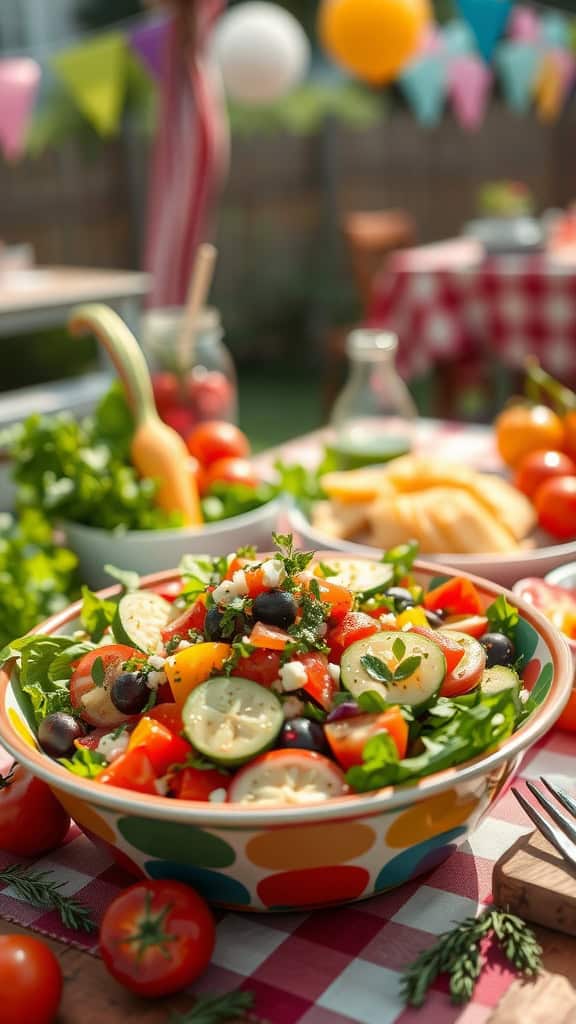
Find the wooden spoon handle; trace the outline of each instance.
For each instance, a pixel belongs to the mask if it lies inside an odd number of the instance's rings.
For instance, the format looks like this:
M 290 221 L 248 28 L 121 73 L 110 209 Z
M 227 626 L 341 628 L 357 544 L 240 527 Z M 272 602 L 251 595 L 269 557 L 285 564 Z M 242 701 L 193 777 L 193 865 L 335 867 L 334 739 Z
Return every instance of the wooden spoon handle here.
M 140 424 L 146 419 L 157 418 L 156 410 L 149 370 L 143 353 L 136 339 L 120 316 L 111 308 L 102 304 L 87 304 L 73 309 L 69 322 L 69 331 L 74 336 L 94 334 L 107 351 L 122 381 L 136 424 Z

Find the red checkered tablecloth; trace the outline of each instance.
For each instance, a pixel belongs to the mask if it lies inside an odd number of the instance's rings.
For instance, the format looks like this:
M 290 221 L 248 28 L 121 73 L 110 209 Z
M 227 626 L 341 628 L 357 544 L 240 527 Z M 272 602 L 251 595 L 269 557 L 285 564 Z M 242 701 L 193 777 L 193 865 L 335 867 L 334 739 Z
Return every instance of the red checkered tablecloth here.
M 372 305 L 366 321 L 372 326 L 384 326 L 399 336 L 399 368 L 407 378 L 424 373 L 437 363 L 480 353 L 490 353 L 511 368 L 520 367 L 527 354 L 534 354 L 552 374 L 568 380 L 576 378 L 576 263 L 545 254 L 492 256 L 485 258 L 476 242 L 463 239 L 400 252 L 390 259 L 376 281 Z

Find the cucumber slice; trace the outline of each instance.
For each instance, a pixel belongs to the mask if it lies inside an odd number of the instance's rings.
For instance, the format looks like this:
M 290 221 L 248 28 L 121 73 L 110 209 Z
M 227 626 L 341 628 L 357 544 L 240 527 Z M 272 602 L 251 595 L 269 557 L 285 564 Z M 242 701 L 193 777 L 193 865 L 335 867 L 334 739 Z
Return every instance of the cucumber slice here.
M 343 652 L 341 663 L 341 680 L 343 687 L 356 697 L 368 690 L 379 692 L 388 703 L 410 705 L 416 707 L 429 703 L 439 691 L 446 674 L 446 659 L 440 647 L 427 638 L 411 632 L 388 631 L 376 634 L 353 644 Z M 361 660 L 367 655 L 379 658 L 393 673 L 400 661 L 415 657 L 421 658 L 417 668 L 404 680 L 380 681 L 372 677 Z M 405 650 L 400 659 L 394 652 L 394 645 L 401 640 Z
M 183 708 L 183 718 L 184 730 L 193 747 L 212 761 L 230 767 L 241 765 L 267 750 L 272 746 L 283 724 L 282 705 L 273 692 L 250 680 L 238 677 L 232 678 L 222 676 L 207 680 L 190 693 Z
M 127 593 L 120 599 L 112 626 L 114 637 L 120 643 L 126 644 L 147 653 L 151 653 L 155 651 L 161 639 L 161 631 L 166 625 L 172 613 L 172 605 L 159 595 L 150 591 L 142 590 Z
M 487 696 L 491 696 L 507 690 L 512 690 L 515 701 L 519 703 L 519 697 L 521 686 L 521 681 L 518 675 L 514 670 L 506 666 L 496 665 L 484 670 L 480 683 L 482 693 Z
M 326 577 L 330 582 L 344 587 L 355 593 L 361 592 L 367 597 L 383 592 L 391 583 L 393 574 L 392 566 L 374 561 L 349 558 L 335 558 L 330 557 L 327 564 L 330 568 L 335 570 L 335 574 Z

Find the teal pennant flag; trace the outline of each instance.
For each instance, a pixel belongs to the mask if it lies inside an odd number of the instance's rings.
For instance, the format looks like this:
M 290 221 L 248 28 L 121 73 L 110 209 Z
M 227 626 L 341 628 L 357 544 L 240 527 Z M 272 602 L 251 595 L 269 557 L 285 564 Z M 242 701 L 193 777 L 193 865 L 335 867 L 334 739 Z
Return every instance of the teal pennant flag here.
M 497 44 L 504 32 L 512 10 L 513 4 L 508 0 L 457 0 L 457 7 L 461 16 L 469 25 L 474 35 L 479 52 L 486 62 L 490 63 Z

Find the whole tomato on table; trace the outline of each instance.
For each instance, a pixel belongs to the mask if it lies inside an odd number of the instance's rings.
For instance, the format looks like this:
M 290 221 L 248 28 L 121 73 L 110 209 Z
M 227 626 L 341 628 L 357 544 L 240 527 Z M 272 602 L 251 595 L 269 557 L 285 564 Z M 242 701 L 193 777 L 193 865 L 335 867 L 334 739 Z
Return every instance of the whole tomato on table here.
M 57 1014 L 62 992 L 62 975 L 60 966 L 55 956 L 45 943 L 26 935 L 0 935 L 0 990 L 1 1000 L 0 1019 L 3 1024 L 52 1024 Z
M 57 847 L 63 842 L 70 825 L 70 819 L 47 785 L 41 780 L 33 776 L 21 765 L 15 764 L 9 771 L 0 776 L 0 850 L 18 856 L 31 857 L 45 853 Z
M 136 994 L 147 997 L 158 997 L 174 993 L 188 986 L 208 967 L 214 947 L 215 935 L 214 919 L 204 900 L 190 887 L 178 881 L 161 880 L 137 883 L 120 894 L 107 909 L 100 926 L 100 951 L 106 967 L 115 979 Z

